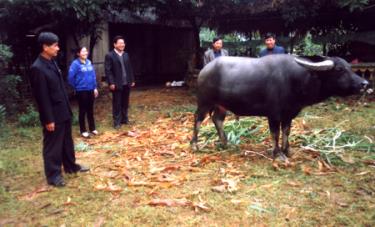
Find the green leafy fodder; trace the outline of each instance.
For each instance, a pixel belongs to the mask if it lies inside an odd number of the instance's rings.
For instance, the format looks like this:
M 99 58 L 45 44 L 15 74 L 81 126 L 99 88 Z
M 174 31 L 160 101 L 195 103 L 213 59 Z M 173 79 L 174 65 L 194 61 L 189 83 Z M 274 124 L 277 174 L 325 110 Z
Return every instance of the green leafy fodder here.
M 258 143 L 263 141 L 269 135 L 268 128 L 260 118 L 252 117 L 250 118 L 243 118 L 239 120 L 232 120 L 224 122 L 224 130 L 227 136 L 228 142 L 235 145 L 248 142 L 253 142 Z M 217 132 L 215 128 L 211 124 L 203 127 L 200 132 L 206 143 L 211 143 L 217 139 Z

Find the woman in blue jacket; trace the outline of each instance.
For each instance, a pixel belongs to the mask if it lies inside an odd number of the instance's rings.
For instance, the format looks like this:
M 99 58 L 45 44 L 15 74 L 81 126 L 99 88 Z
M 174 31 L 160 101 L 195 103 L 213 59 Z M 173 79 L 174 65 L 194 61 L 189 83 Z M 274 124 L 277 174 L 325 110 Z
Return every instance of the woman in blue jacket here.
M 79 108 L 79 118 L 80 132 L 83 137 L 88 138 L 90 134 L 86 129 L 85 119 L 87 115 L 89 130 L 93 135 L 97 135 L 98 131 L 96 130 L 93 111 L 94 111 L 94 100 L 98 95 L 95 70 L 90 60 L 87 59 L 88 55 L 88 51 L 86 47 L 79 47 L 76 53 L 78 57 L 72 62 L 70 66 L 68 80 L 70 84 L 76 92 L 78 98 Z

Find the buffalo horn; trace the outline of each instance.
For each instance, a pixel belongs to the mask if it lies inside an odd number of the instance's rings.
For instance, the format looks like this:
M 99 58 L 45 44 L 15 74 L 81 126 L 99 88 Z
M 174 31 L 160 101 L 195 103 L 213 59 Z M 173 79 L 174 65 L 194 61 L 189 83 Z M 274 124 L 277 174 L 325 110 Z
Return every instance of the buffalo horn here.
M 299 64 L 300 64 L 309 69 L 317 71 L 324 71 L 332 69 L 334 66 L 334 62 L 331 60 L 326 60 L 319 62 L 311 62 L 303 60 L 296 58 L 295 57 L 295 61 Z

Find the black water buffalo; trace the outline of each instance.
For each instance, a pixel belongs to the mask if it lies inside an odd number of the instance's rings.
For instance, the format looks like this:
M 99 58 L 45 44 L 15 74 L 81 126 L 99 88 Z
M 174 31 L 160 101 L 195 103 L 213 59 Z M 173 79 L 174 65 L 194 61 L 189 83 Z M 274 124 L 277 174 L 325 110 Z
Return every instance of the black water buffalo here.
M 304 107 L 320 102 L 331 96 L 345 96 L 357 93 L 368 85 L 368 82 L 352 72 L 351 67 L 345 60 L 337 57 L 323 57 L 317 62 L 310 59 L 285 54 L 281 55 L 272 55 L 260 58 L 226 57 L 220 57 L 206 65 L 201 71 L 198 78 L 197 101 L 197 110 L 195 115 L 194 134 L 191 142 L 194 148 L 198 149 L 197 145 L 199 128 L 206 115 L 210 112 L 221 141 L 225 146 L 227 142 L 223 127 L 227 109 L 239 116 L 264 116 L 268 118 L 268 122 L 273 141 L 273 158 L 280 154 L 280 158 L 285 159 L 288 154 L 289 148 L 288 138 L 292 121 Z M 282 140 L 281 153 L 279 146 L 279 140 L 280 126 L 282 131 Z

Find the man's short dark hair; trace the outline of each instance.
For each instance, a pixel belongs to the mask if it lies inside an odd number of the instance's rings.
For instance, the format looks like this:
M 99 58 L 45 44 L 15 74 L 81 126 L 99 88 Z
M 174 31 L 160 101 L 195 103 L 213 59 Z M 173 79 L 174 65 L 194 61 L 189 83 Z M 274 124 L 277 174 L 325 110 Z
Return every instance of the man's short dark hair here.
M 214 39 L 213 37 L 212 44 L 213 44 L 219 40 L 222 40 L 221 37 L 215 37 Z
M 276 39 L 276 35 L 273 33 L 269 32 L 265 34 L 264 39 L 265 40 L 271 38 Z
M 118 43 L 116 42 L 120 39 L 124 40 L 125 44 L 126 43 L 125 38 L 122 36 L 118 35 L 119 36 L 115 36 L 113 39 L 113 44 Z
M 40 33 L 37 40 L 40 51 L 43 51 L 43 45 L 45 45 L 49 46 L 53 44 L 58 42 L 59 40 L 58 36 L 55 34 L 51 32 L 44 32 Z

